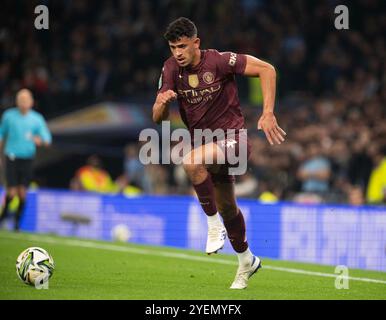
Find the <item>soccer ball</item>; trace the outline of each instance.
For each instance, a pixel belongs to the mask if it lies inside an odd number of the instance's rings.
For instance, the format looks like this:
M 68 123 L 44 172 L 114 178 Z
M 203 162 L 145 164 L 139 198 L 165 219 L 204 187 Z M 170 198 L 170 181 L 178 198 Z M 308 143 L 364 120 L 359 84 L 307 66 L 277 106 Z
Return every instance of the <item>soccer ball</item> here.
M 43 285 L 52 275 L 55 267 L 53 259 L 49 253 L 45 250 L 39 247 L 30 247 L 23 251 L 18 257 L 16 263 L 16 272 L 19 278 L 25 283 L 31 285 Z
M 131 233 L 128 227 L 124 224 L 119 224 L 115 226 L 114 227 L 111 232 L 112 238 L 115 241 L 122 242 L 126 242 L 130 239 L 132 234 Z

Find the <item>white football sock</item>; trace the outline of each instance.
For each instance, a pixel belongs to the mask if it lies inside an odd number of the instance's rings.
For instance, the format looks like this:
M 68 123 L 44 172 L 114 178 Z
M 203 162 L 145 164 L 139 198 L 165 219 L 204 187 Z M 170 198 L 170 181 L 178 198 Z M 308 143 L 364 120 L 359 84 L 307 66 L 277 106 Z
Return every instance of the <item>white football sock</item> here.
M 253 255 L 248 246 L 247 250 L 241 253 L 237 253 L 238 258 L 239 262 L 239 265 L 246 266 L 250 266 L 252 262 L 253 258 Z
M 219 213 L 215 213 L 217 214 L 211 216 L 207 215 L 207 218 L 208 226 L 214 225 L 218 225 L 219 223 L 222 224 L 222 221 L 221 221 Z

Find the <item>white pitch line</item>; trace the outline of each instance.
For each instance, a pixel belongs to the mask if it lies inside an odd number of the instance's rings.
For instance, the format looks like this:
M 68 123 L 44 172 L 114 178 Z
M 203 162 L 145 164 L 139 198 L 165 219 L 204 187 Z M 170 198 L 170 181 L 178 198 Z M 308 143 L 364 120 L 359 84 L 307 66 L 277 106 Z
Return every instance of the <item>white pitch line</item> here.
M 88 248 L 124 252 L 136 254 L 157 256 L 190 260 L 201 261 L 211 263 L 225 264 L 232 265 L 237 265 L 237 262 L 224 259 L 213 259 L 205 257 L 194 256 L 182 253 L 163 251 L 145 249 L 133 248 L 110 244 L 97 243 L 85 240 L 61 239 L 50 237 L 49 236 L 20 234 L 0 234 L 0 238 L 21 240 L 23 238 L 29 241 L 36 241 L 54 244 Z M 317 272 L 300 269 L 288 268 L 272 266 L 263 264 L 263 269 L 291 273 L 314 276 L 336 278 L 338 274 L 333 274 Z M 369 278 L 353 277 L 343 277 L 349 280 L 365 282 L 371 283 L 386 284 L 386 280 L 373 279 Z

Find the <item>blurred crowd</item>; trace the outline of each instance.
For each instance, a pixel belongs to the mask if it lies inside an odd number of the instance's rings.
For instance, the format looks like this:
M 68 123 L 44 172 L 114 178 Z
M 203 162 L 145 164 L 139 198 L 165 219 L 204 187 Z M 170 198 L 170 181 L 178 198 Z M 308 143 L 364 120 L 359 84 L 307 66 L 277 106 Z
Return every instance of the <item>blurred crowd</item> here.
M 203 48 L 215 48 L 221 51 L 233 51 L 253 54 L 274 63 L 279 73 L 279 93 L 281 98 L 294 91 L 308 92 L 313 95 L 324 95 L 328 93 L 348 94 L 352 102 L 358 103 L 374 95 L 379 89 L 384 71 L 385 41 L 382 31 L 385 27 L 385 17 L 382 0 L 354 0 L 349 2 L 350 16 L 350 30 L 336 30 L 334 26 L 334 9 L 341 1 L 328 0 L 313 2 L 302 0 L 291 1 L 269 0 L 211 0 L 162 0 L 158 1 L 110 0 L 91 0 L 23 1 L 3 0 L 0 16 L 0 106 L 6 107 L 12 104 L 15 91 L 22 86 L 31 88 L 38 99 L 41 111 L 47 116 L 98 100 L 113 99 L 154 94 L 164 59 L 170 55 L 163 33 L 168 23 L 179 16 L 187 16 L 197 23 Z M 47 4 L 50 11 L 49 30 L 35 30 L 34 25 L 34 7 L 38 4 Z M 363 90 L 355 91 L 359 85 Z
M 240 83 L 240 95 L 253 149 L 248 173 L 239 179 L 236 188 L 239 195 L 275 201 L 279 199 L 317 202 L 321 201 L 348 202 L 355 204 L 385 202 L 386 182 L 382 182 L 386 140 L 386 44 L 383 31 L 386 27 L 386 18 L 382 0 L 354 0 L 346 3 L 350 14 L 350 30 L 336 30 L 334 26 L 334 7 L 344 2 L 331 0 L 320 1 L 242 0 L 238 1 L 222 0 L 162 0 L 158 1 L 108 0 L 45 1 L 50 8 L 50 30 L 37 32 L 33 27 L 33 8 L 39 1 L 18 1 L 4 0 L 0 14 L 0 106 L 4 108 L 12 104 L 14 92 L 22 86 L 32 89 L 39 103 L 37 107 L 48 117 L 98 100 L 123 99 L 154 96 L 163 61 L 170 54 L 162 35 L 167 23 L 180 16 L 187 16 L 197 23 L 203 48 L 215 48 L 221 51 L 233 51 L 252 54 L 270 62 L 276 67 L 278 74 L 277 116 L 280 124 L 288 133 L 286 144 L 270 147 L 262 135 L 255 130 L 260 108 L 248 101 L 248 84 L 244 78 Z M 134 144 L 126 154 L 125 175 L 119 181 L 151 193 L 190 193 L 190 188 L 180 167 L 166 166 L 150 166 L 143 168 L 137 163 L 133 155 Z M 79 183 L 73 182 L 74 188 L 80 188 Z

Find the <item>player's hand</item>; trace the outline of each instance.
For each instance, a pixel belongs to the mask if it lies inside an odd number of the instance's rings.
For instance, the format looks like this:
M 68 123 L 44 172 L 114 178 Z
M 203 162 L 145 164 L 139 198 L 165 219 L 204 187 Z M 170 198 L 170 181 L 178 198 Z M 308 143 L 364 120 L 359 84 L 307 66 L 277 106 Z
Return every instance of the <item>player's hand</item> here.
M 43 142 L 42 143 L 42 139 L 38 136 L 34 136 L 33 139 L 34 142 L 36 146 L 41 146 Z
M 269 143 L 272 145 L 275 143 L 280 144 L 285 140 L 286 132 L 282 129 L 280 128 L 274 115 L 272 112 L 266 112 L 268 113 L 263 113 L 258 122 L 258 130 L 263 130 Z
M 158 94 L 157 98 L 157 102 L 161 104 L 168 104 L 172 101 L 173 101 L 177 99 L 177 93 L 172 90 L 168 90 L 164 92 Z

